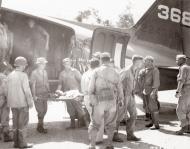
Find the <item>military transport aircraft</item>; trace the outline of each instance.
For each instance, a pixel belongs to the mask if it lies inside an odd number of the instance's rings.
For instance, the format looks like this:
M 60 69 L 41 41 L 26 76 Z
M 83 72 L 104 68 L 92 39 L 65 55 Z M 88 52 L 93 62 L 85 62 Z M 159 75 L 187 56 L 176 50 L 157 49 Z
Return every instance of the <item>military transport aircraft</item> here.
M 91 48 L 91 53 L 98 51 L 111 51 L 112 55 L 115 60 L 117 66 L 123 67 L 127 65 L 131 59 L 132 55 L 137 54 L 144 56 L 148 55 L 152 55 L 155 59 L 156 64 L 160 70 L 161 81 L 161 85 L 160 90 L 164 90 L 175 89 L 177 85 L 176 78 L 178 72 L 178 68 L 176 67 L 175 58 L 177 54 L 186 54 L 190 58 L 190 42 L 188 41 L 190 38 L 190 0 L 156 0 L 152 5 L 134 26 L 129 29 L 117 29 L 101 27 L 94 26 L 90 25 L 90 28 L 88 25 L 70 21 L 68 22 L 93 30 L 93 34 Z M 115 34 L 123 35 L 119 40 Z
M 27 57 L 29 61 L 29 66 L 32 66 L 34 55 L 33 46 L 30 37 L 32 34 L 27 22 L 32 19 L 37 24 L 43 27 L 48 33 L 50 38 L 49 41 L 49 49 L 47 50 L 48 68 L 47 67 L 50 80 L 53 84 L 57 83 L 58 74 L 61 70 L 61 60 L 65 57 L 73 57 L 75 62 L 79 61 L 86 62 L 91 54 L 97 51 L 105 51 L 110 52 L 117 66 L 122 68 L 127 65 L 133 54 L 139 54 L 143 56 L 150 55 L 155 57 L 156 64 L 160 70 L 161 74 L 161 90 L 172 89 L 176 88 L 176 76 L 178 71 L 175 62 L 175 58 L 176 54 L 183 53 L 190 57 L 189 44 L 188 40 L 190 35 L 189 27 L 190 27 L 190 0 L 156 0 L 154 3 L 138 22 L 131 29 L 120 29 L 96 26 L 94 26 L 90 29 L 79 23 L 73 23 L 55 18 L 44 16 L 37 14 L 30 14 L 5 8 L 1 8 L 0 13 L 2 17 L 2 21 L 6 23 L 9 29 L 14 35 L 13 50 L 11 56 L 10 63 L 12 64 L 15 57 L 21 55 Z

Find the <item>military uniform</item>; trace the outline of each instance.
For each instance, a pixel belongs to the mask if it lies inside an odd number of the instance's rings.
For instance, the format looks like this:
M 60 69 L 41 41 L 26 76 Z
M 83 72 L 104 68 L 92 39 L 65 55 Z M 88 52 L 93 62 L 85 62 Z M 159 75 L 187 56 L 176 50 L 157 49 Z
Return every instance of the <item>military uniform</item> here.
M 92 106 L 90 104 L 90 97 L 88 91 L 88 86 L 93 73 L 93 70 L 89 69 L 91 70 L 89 70 L 83 74 L 81 81 L 81 90 L 84 95 L 84 103 L 90 115 L 92 114 Z M 101 126 L 99 130 L 97 135 L 96 142 L 103 142 L 104 126 L 104 121 L 102 120 Z
M 178 119 L 179 119 L 181 123 L 181 127 L 188 127 L 188 124 L 190 127 L 190 66 L 186 65 L 185 63 L 184 65 L 180 66 L 179 71 L 179 75 L 178 73 L 177 80 L 179 84 L 179 82 L 183 83 L 182 89 L 181 92 L 181 96 L 180 96 L 178 101 L 177 110 L 176 108 Z
M 75 90 L 75 89 L 80 90 L 81 75 L 79 71 L 78 70 L 74 68 L 71 68 L 65 71 L 64 69 L 60 74 L 59 77 L 59 83 L 62 87 L 63 92 L 64 91 Z M 85 112 L 83 108 L 82 107 L 82 103 L 80 101 L 76 100 L 68 100 L 70 101 L 66 101 L 67 108 L 67 112 L 68 112 L 71 119 L 71 127 L 75 128 L 75 118 L 81 119 L 84 118 L 85 114 Z
M 43 130 L 45 130 L 45 131 L 42 132 L 47 132 L 46 131 L 43 127 L 44 125 L 44 118 L 47 112 L 47 107 L 48 109 L 47 102 L 46 97 L 47 99 L 50 92 L 48 78 L 47 72 L 44 70 L 42 70 L 42 72 L 37 69 L 32 72 L 30 80 L 32 85 L 35 84 L 35 90 L 34 88 L 35 95 L 37 98 L 34 102 L 38 117 L 38 124 L 37 129 L 40 133 Z
M 101 66 L 94 71 L 89 85 L 89 94 L 95 96 L 97 101 L 93 103 L 93 107 L 91 117 L 91 122 L 89 128 L 89 133 L 91 140 L 91 145 L 94 149 L 96 137 L 101 125 L 103 119 L 105 124 L 104 124 L 108 137 L 107 147 L 113 148 L 112 145 L 112 140 L 115 128 L 116 128 L 117 112 L 117 100 L 123 100 L 123 94 L 122 87 L 119 74 L 115 71 L 113 67 L 112 67 L 108 64 L 102 64 Z
M 29 85 L 29 81 L 26 73 L 16 69 L 8 75 L 7 84 L 7 106 L 11 108 L 13 116 L 13 120 L 14 142 L 14 147 L 26 147 L 27 145 L 25 138 L 24 131 L 26 129 L 29 119 L 29 107 L 31 107 L 33 102 L 33 100 Z
M 147 127 L 152 127 L 151 126 L 153 122 L 153 124 L 158 128 L 159 128 L 159 120 L 158 116 L 160 105 L 158 101 L 158 98 L 157 91 L 160 85 L 159 72 L 159 70 L 155 67 L 151 67 L 153 68 L 146 68 L 140 71 L 139 76 L 140 77 L 139 79 L 144 81 L 143 84 L 143 93 L 146 107 L 151 114 L 152 120 L 152 123 L 151 122 L 150 126 L 147 125 Z M 151 95 L 154 89 L 155 93 L 154 96 Z
M 132 67 L 132 66 L 127 69 L 122 71 L 121 74 L 121 80 L 123 85 L 124 97 L 124 104 L 125 112 L 122 113 L 126 115 L 128 111 L 129 112 L 130 118 L 127 120 L 126 125 L 126 129 L 128 138 L 135 135 L 133 133 L 134 131 L 135 123 L 137 115 L 136 105 L 134 93 L 135 93 L 135 89 L 136 77 L 136 72 L 133 72 Z

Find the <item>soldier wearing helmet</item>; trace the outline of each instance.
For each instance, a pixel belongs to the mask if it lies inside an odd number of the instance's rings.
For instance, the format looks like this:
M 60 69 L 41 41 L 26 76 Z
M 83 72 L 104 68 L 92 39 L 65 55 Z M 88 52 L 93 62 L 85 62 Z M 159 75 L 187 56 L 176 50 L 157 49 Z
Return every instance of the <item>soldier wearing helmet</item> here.
M 27 148 L 32 147 L 32 145 L 27 143 L 24 136 L 24 130 L 28 124 L 29 116 L 29 108 L 32 108 L 33 104 L 33 100 L 31 92 L 29 85 L 29 82 L 27 74 L 24 72 L 25 68 L 27 65 L 27 60 L 23 57 L 17 57 L 15 60 L 14 65 L 16 68 L 8 75 L 7 82 L 7 106 L 11 108 L 13 116 L 13 126 L 14 138 L 13 136 L 14 143 L 14 147 L 19 148 Z
M 181 129 L 175 133 L 178 135 L 182 135 L 185 133 L 189 132 L 190 126 L 190 120 L 189 122 L 190 116 L 190 110 L 189 112 L 190 104 L 190 69 L 190 65 L 189 67 L 186 63 L 186 56 L 184 55 L 177 55 L 176 58 L 176 62 L 179 67 L 179 73 L 177 77 L 178 86 L 177 87 L 176 93 L 175 97 L 179 99 L 176 111 L 178 118 L 181 123 Z
M 40 133 L 47 133 L 47 129 L 44 128 L 44 118 L 46 114 L 47 110 L 47 101 L 46 99 L 49 95 L 50 91 L 49 87 L 48 76 L 46 71 L 45 68 L 48 61 L 43 57 L 38 57 L 36 61 L 37 68 L 34 70 L 33 71 L 30 78 L 32 87 L 32 95 L 33 93 L 35 107 L 38 114 L 38 120 L 37 131 Z
M 49 49 L 49 34 L 44 27 L 43 27 L 35 22 L 35 21 L 31 19 L 27 22 L 30 29 L 31 29 L 31 33 L 30 37 L 31 43 L 33 50 L 34 58 L 36 61 L 36 58 L 41 57 L 47 57 L 47 53 Z

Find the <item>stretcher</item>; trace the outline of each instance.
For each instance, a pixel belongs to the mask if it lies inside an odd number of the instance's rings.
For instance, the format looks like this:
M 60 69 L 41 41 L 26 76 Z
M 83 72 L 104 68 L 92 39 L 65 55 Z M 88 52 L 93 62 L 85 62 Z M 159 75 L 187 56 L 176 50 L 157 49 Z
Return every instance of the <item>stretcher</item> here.
M 65 102 L 72 100 L 76 100 L 81 101 L 81 99 L 82 99 L 84 95 L 77 90 L 72 90 L 64 92 L 60 91 L 56 91 L 55 93 L 51 94 L 47 97 L 38 97 L 36 98 L 49 101 L 53 101 L 57 102 L 62 101 L 67 101 Z

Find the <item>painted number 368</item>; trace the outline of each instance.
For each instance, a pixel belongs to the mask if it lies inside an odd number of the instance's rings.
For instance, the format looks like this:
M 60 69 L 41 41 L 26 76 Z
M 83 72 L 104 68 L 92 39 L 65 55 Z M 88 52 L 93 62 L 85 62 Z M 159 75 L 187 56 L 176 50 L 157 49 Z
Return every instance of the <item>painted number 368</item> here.
M 158 13 L 158 17 L 162 19 L 166 20 L 170 19 L 172 22 L 181 23 L 186 26 L 189 26 L 190 28 L 190 12 L 184 11 L 185 12 L 181 12 L 181 10 L 176 8 L 171 8 L 171 11 L 170 8 L 167 6 L 163 5 L 159 5 L 158 8 L 159 12 Z

